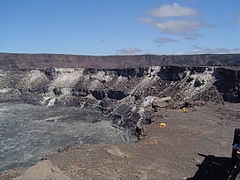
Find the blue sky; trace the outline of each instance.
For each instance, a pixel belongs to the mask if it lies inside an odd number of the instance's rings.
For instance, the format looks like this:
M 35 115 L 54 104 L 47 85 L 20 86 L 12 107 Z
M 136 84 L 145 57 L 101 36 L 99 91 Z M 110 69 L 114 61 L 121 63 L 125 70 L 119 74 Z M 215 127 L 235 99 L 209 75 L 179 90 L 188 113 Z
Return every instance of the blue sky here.
M 0 52 L 33 53 L 50 53 L 71 54 L 94 55 L 146 54 L 177 54 L 212 53 L 240 53 L 240 0 L 133 0 L 0 0 Z

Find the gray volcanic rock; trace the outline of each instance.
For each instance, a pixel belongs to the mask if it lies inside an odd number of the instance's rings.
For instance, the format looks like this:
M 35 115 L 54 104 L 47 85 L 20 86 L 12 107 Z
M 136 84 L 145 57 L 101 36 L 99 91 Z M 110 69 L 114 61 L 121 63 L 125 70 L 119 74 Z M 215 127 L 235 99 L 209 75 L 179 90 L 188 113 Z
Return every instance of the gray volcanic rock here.
M 54 68 L 49 68 L 45 70 L 45 73 L 47 77 L 51 80 L 55 79 L 57 77 L 57 73 Z
M 152 66 L 154 67 L 136 68 L 112 69 L 98 69 L 58 68 L 43 70 L 2 70 L 0 75 L 0 97 L 3 99 L 15 100 L 35 104 L 40 104 L 50 106 L 58 105 L 71 106 L 89 106 L 96 107 L 103 112 L 108 113 L 112 112 L 122 104 L 127 104 L 130 108 L 132 112 L 138 112 L 145 97 L 150 96 L 162 97 L 171 96 L 173 100 L 181 101 L 198 100 L 220 102 L 226 101 L 233 102 L 240 102 L 239 89 L 239 70 L 213 67 L 189 67 L 167 66 Z
M 54 94 L 58 96 L 62 94 L 63 94 L 62 89 L 60 88 L 54 88 L 53 90 Z
M 158 75 L 161 79 L 171 81 L 177 81 L 185 77 L 186 76 L 185 72 L 186 68 L 182 67 L 172 66 L 168 66 L 163 68 L 158 72 Z
M 2 170 L 31 165 L 47 155 L 58 151 L 67 147 L 82 144 L 107 144 L 135 142 L 136 138 L 130 135 L 128 131 L 118 127 L 119 128 L 114 127 L 110 117 L 106 117 L 100 112 L 89 108 L 69 107 L 55 107 L 53 108 L 41 106 L 36 106 L 25 104 L 19 104 L 1 103 L 0 108 L 0 171 Z
M 240 71 L 238 70 L 233 70 L 227 69 L 227 70 L 223 68 L 218 68 L 214 74 L 216 80 L 214 84 L 215 84 L 219 92 L 223 94 L 223 98 L 225 101 L 234 102 L 240 102 Z
M 93 90 L 91 91 L 90 91 L 93 96 L 94 97 L 98 100 L 103 100 L 106 96 L 104 91 L 102 90 Z
M 121 100 L 122 99 L 126 97 L 127 96 L 129 96 L 122 91 L 117 91 L 109 90 L 107 93 L 107 97 L 111 99 Z
M 200 80 L 196 79 L 194 83 L 194 87 L 198 87 L 202 85 L 203 84 Z

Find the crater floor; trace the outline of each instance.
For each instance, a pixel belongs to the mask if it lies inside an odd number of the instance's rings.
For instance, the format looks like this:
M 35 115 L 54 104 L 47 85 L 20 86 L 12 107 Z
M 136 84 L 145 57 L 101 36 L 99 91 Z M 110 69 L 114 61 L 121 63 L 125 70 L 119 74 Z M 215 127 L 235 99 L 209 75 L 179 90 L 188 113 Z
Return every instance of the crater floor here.
M 100 113 L 91 109 L 87 109 L 72 107 L 47 107 L 24 104 L 20 104 L 0 103 L 0 170 L 31 165 L 47 155 L 56 152 L 60 149 L 75 145 L 88 143 L 89 144 L 107 144 L 124 143 L 137 140 L 136 139 L 123 130 L 113 127 L 110 119 L 108 119 Z

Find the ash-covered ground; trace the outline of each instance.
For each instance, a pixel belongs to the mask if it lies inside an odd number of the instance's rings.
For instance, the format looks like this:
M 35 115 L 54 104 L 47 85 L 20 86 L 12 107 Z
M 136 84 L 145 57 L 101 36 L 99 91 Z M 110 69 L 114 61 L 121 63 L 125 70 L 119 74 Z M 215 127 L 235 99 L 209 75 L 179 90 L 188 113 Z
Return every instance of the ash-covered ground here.
M 125 130 L 114 127 L 113 128 L 111 120 L 99 112 L 89 108 L 71 107 L 48 107 L 24 104 L 0 103 L 0 170 L 32 165 L 45 156 L 67 147 L 82 144 L 104 144 L 127 143 L 135 141 L 136 139 L 128 134 Z

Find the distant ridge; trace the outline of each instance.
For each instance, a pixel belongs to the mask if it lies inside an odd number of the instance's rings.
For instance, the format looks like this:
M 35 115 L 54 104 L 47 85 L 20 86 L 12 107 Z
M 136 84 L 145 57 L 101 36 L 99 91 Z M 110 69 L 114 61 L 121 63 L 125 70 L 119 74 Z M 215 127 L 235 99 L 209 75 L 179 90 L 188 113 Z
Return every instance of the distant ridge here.
M 110 56 L 94 56 L 76 55 L 54 54 L 30 54 L 8 53 L 0 53 L 0 69 L 35 69 L 58 68 L 94 68 L 109 69 L 126 68 L 130 68 L 152 66 L 165 66 L 169 65 L 180 66 L 236 66 L 240 67 L 240 54 L 212 54 L 190 55 L 132 55 Z

